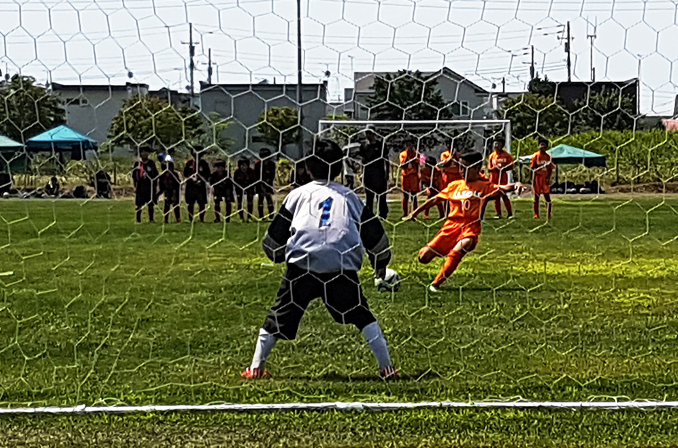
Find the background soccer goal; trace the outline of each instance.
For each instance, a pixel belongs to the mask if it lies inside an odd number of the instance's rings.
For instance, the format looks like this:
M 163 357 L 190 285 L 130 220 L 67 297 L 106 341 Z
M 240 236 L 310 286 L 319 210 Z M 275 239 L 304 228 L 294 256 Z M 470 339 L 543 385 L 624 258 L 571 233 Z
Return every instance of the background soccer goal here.
M 358 409 L 362 401 L 377 409 L 465 406 L 469 404 L 532 406 L 606 407 L 605 402 L 675 404 L 678 259 L 678 126 L 675 118 L 677 5 L 668 1 L 537 1 L 283 0 L 0 1 L 0 407 L 8 410 L 65 407 L 64 412 L 129 405 L 131 410 L 160 410 L 220 403 L 220 410 L 300 409 Z M 347 163 L 338 180 L 368 200 L 362 146 L 370 131 L 376 135 L 388 167 L 386 228 L 402 285 L 397 293 L 378 292 L 368 264 L 359 274 L 372 310 L 378 316 L 402 377 L 398 383 L 384 383 L 358 331 L 335 323 L 319 302 L 311 305 L 295 342 L 280 342 L 268 363 L 274 379 L 251 383 L 241 379 L 267 308 L 272 304 L 285 269 L 268 261 L 261 246 L 272 216 L 290 191 L 309 181 L 303 162 L 318 139 L 332 139 L 347 150 Z M 420 153 L 440 161 L 447 146 L 488 155 L 497 136 L 516 160 L 511 176 L 528 183 L 532 181 L 531 161 L 541 137 L 547 139 L 556 169 L 552 177 L 553 219 L 534 219 L 531 196 L 513 197 L 515 219 L 494 219 L 494 206 L 489 206 L 478 246 L 437 296 L 428 289 L 442 263 L 419 264 L 418 254 L 446 220 L 435 211 L 415 222 L 402 220 L 399 155 L 406 139 L 413 139 Z M 186 166 L 195 148 L 213 172 L 221 160 L 232 189 L 224 189 L 218 211 L 210 189 L 203 224 L 197 197 L 194 222 L 188 220 L 186 194 L 196 176 Z M 181 215 L 165 204 L 171 194 L 143 197 L 141 223 L 136 222 L 135 182 L 140 174 L 176 196 Z M 134 167 L 145 147 L 159 173 Z M 201 184 L 225 185 L 210 173 Z M 148 203 L 155 207 L 154 223 L 149 223 Z M 420 185 L 424 202 L 429 185 Z

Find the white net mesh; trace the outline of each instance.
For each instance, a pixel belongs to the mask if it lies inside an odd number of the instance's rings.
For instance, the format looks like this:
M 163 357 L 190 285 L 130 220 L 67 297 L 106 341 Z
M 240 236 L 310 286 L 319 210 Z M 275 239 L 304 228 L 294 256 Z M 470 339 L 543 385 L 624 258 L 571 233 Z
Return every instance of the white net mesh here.
M 300 3 L 302 59 L 297 67 L 297 4 L 289 1 L 13 1 L 0 2 L 0 158 L 0 292 L 0 401 L 3 405 L 146 404 L 234 402 L 483 400 L 521 397 L 537 400 L 587 400 L 592 398 L 669 399 L 673 398 L 676 271 L 678 141 L 674 133 L 676 4 L 668 1 L 394 1 L 327 0 Z M 318 256 L 320 265 L 298 262 L 293 273 L 268 259 L 263 247 L 272 217 L 312 180 L 306 164 L 322 140 L 334 140 L 345 153 L 336 180 L 349 188 L 307 196 L 308 216 L 324 232 L 341 215 L 347 225 L 334 240 L 343 268 L 322 271 L 333 255 Z M 460 214 L 476 208 L 470 197 L 452 197 L 410 222 L 401 218 L 462 178 L 471 153 L 483 154 L 483 175 L 504 185 L 517 178 L 552 199 L 553 220 L 526 195 L 489 203 L 481 233 L 458 234 L 445 254 L 432 242 L 459 200 Z M 281 307 L 308 310 L 294 342 L 279 342 L 267 360 L 275 379 L 250 384 L 239 375 L 252 361 L 255 340 L 280 284 L 301 277 L 311 279 Z M 355 260 L 348 255 L 363 245 L 375 258 L 389 250 L 400 281 L 398 292 L 379 291 L 369 262 L 354 276 Z M 382 385 L 370 349 L 379 355 L 380 332 L 370 333 L 357 285 L 361 282 L 372 314 L 378 319 L 402 381 Z M 388 245 L 348 235 L 370 221 L 388 235 Z M 453 252 L 466 255 L 443 286 L 437 273 L 454 265 Z M 263 325 L 275 333 L 282 311 L 278 306 Z M 489 162 L 495 143 L 506 148 L 514 165 L 501 153 Z M 508 208 L 515 210 L 514 219 L 490 219 Z M 363 215 L 354 194 L 378 217 Z M 550 155 L 534 156 L 542 138 Z M 428 261 L 425 247 L 436 247 L 438 259 Z M 280 219 L 294 224 L 301 210 Z M 309 296 L 324 296 L 329 314 L 318 301 Z M 341 297 L 359 297 L 358 305 Z

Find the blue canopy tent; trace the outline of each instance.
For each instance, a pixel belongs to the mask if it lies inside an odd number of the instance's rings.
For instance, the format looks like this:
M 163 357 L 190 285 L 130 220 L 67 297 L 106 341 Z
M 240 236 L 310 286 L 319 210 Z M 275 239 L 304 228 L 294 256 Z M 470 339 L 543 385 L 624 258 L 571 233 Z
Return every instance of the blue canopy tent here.
M 26 145 L 28 152 L 46 152 L 58 153 L 61 158 L 64 152 L 71 152 L 71 160 L 83 160 L 85 157 L 85 151 L 90 150 L 96 151 L 98 148 L 96 141 L 64 125 L 62 125 L 42 133 L 28 140 Z

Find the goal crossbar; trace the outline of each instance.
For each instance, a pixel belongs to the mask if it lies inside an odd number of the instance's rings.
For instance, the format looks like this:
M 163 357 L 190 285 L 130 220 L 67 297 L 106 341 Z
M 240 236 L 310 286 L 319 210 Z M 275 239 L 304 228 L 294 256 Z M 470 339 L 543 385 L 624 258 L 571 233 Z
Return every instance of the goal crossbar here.
M 200 405 L 147 405 L 131 406 L 123 405 L 101 406 L 42 407 L 0 408 L 0 416 L 23 415 L 107 414 L 144 413 L 188 412 L 227 412 L 231 413 L 252 412 L 289 412 L 306 411 L 311 412 L 334 411 L 394 411 L 424 409 L 519 409 L 597 409 L 614 410 L 637 409 L 678 409 L 678 401 L 660 401 L 656 400 L 640 401 L 491 401 L 469 402 L 340 402 L 260 404 L 235 404 L 231 403 Z

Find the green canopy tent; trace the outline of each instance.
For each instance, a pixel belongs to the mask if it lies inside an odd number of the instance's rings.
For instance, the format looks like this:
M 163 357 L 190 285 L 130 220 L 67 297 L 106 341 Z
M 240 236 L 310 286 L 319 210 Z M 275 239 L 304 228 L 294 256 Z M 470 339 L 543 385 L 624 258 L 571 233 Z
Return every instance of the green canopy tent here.
M 588 168 L 595 167 L 606 167 L 606 157 L 602 155 L 586 150 L 567 145 L 561 144 L 546 152 L 552 157 L 552 162 L 556 165 L 577 164 L 581 164 Z M 519 157 L 519 163 L 530 163 L 532 155 L 530 155 Z
M 588 168 L 597 167 L 607 167 L 606 157 L 602 155 L 586 150 L 563 144 L 560 144 L 546 152 L 552 157 L 552 161 L 556 166 L 556 184 L 559 180 L 558 165 L 568 165 L 581 164 Z M 527 164 L 531 162 L 532 155 L 519 157 L 519 163 L 523 164 Z
M 92 150 L 96 151 L 98 149 L 96 141 L 64 125 L 62 125 L 42 133 L 28 140 L 27 145 L 27 152 L 48 152 L 57 153 L 63 161 L 63 152 L 71 152 L 71 160 L 84 160 L 86 150 Z
M 0 134 L 0 171 L 3 171 L 11 173 L 26 172 L 28 169 L 28 159 L 24 149 L 24 145 Z

